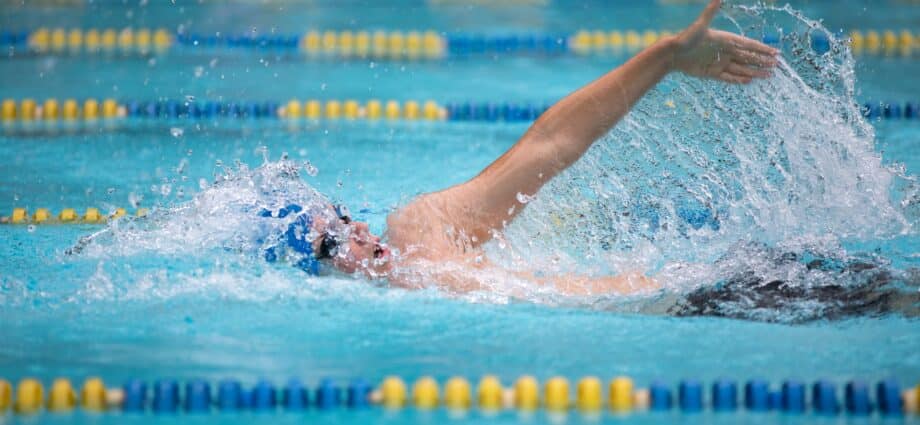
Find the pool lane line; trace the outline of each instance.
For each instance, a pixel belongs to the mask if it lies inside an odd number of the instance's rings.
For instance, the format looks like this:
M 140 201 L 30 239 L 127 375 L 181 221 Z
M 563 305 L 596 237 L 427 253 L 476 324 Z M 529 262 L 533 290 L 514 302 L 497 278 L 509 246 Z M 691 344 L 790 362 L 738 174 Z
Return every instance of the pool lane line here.
M 362 378 L 354 379 L 343 386 L 329 378 L 320 379 L 315 387 L 310 388 L 297 378 L 291 378 L 280 390 L 270 380 L 261 380 L 249 388 L 235 379 L 220 380 L 213 388 L 211 382 L 198 379 L 186 381 L 182 389 L 176 379 L 159 379 L 150 387 L 146 381 L 131 378 L 122 387 L 107 387 L 99 377 L 87 378 L 78 392 L 67 378 L 55 378 L 47 395 L 41 381 L 34 378 L 22 378 L 14 389 L 9 381 L 0 379 L 0 415 L 11 409 L 17 415 L 31 415 L 44 411 L 63 413 L 79 408 L 97 412 L 152 413 L 157 415 L 182 413 L 191 414 L 250 411 L 265 412 L 344 409 L 353 410 L 379 407 L 385 410 L 397 410 L 411 407 L 417 410 L 447 409 L 455 412 L 475 409 L 486 412 L 513 410 L 524 412 L 541 410 L 551 414 L 563 415 L 573 411 L 593 417 L 605 411 L 615 415 L 643 411 L 663 412 L 677 410 L 688 415 L 708 411 L 730 413 L 745 410 L 752 413 L 778 412 L 788 415 L 812 414 L 831 417 L 843 414 L 866 417 L 876 413 L 887 418 L 918 414 L 920 386 L 903 389 L 896 380 L 888 379 L 877 382 L 873 389 L 866 381 L 853 380 L 845 383 L 842 399 L 835 382 L 820 379 L 809 386 L 803 381 L 791 379 L 774 386 L 764 379 L 750 379 L 741 386 L 734 380 L 720 378 L 710 383 L 708 398 L 703 381 L 685 378 L 675 386 L 656 380 L 644 388 L 637 388 L 631 377 L 619 376 L 608 381 L 606 394 L 602 381 L 592 375 L 577 381 L 573 392 L 567 379 L 560 376 L 549 377 L 541 386 L 534 376 L 522 376 L 510 386 L 504 386 L 497 376 L 487 375 L 481 378 L 475 389 L 465 377 L 453 376 L 442 385 L 429 375 L 419 378 L 410 387 L 398 376 L 384 378 L 375 388 Z
M 607 54 L 637 51 L 674 34 L 671 30 L 599 29 L 584 29 L 569 33 L 542 33 L 536 32 L 496 35 L 447 33 L 432 31 L 311 30 L 301 34 L 246 34 L 174 32 L 165 29 L 129 28 L 82 29 L 48 28 L 43 27 L 30 31 L 0 31 L 0 45 L 10 46 L 13 55 L 19 50 L 38 54 L 79 53 L 162 53 L 177 49 L 242 49 L 283 52 L 300 52 L 310 57 L 418 59 L 438 59 L 476 55 L 514 54 L 518 55 Z M 855 54 L 911 56 L 916 48 L 920 51 L 920 33 L 909 29 L 871 29 L 837 33 L 836 37 L 847 38 Z M 826 53 L 830 48 L 830 40 L 824 33 L 814 32 L 805 36 L 817 53 Z M 781 33 L 763 35 L 762 42 L 777 45 L 785 38 Z
M 101 101 L 92 98 L 79 101 L 72 98 L 61 101 L 55 98 L 47 98 L 39 104 L 34 98 L 12 99 L 8 98 L 0 101 L 0 124 L 23 123 L 71 123 L 79 121 L 89 123 L 102 121 L 109 122 L 131 118 L 140 119 L 178 120 L 185 119 L 248 119 L 371 120 L 521 122 L 533 121 L 550 107 L 551 102 L 453 102 L 380 100 L 373 99 L 362 101 L 352 99 L 306 100 L 292 99 L 285 102 L 267 101 L 222 101 L 167 100 L 147 101 L 105 99 Z M 920 103 L 908 101 L 868 101 L 859 106 L 863 116 L 870 119 L 909 119 L 920 118 Z M 664 101 L 665 106 L 675 108 L 672 101 Z
M 17 207 L 13 209 L 11 216 L 0 216 L 0 225 L 6 224 L 13 225 L 50 225 L 73 224 L 104 224 L 111 220 L 123 217 L 128 216 L 128 210 L 124 208 L 115 208 L 105 214 L 101 213 L 99 209 L 94 207 L 86 208 L 82 214 L 79 214 L 77 209 L 71 208 L 64 208 L 56 215 L 52 213 L 50 209 L 44 208 L 37 208 L 31 216 L 26 208 Z M 131 215 L 135 217 L 143 217 L 147 215 L 149 210 L 145 208 L 137 208 Z
M 17 122 L 95 121 L 99 119 L 115 120 L 128 118 L 169 119 L 249 118 L 260 119 L 297 118 L 316 119 L 360 119 L 417 120 L 440 121 L 448 118 L 444 106 L 432 100 L 421 101 L 409 100 L 404 101 L 372 99 L 360 102 L 352 99 L 342 100 L 318 100 L 314 99 L 303 101 L 292 99 L 283 103 L 271 101 L 264 102 L 250 101 L 234 102 L 173 100 L 143 101 L 106 99 L 101 102 L 91 98 L 81 102 L 71 98 L 62 102 L 54 98 L 45 99 L 41 104 L 31 97 L 18 100 L 7 98 L 0 103 L 0 122 Z

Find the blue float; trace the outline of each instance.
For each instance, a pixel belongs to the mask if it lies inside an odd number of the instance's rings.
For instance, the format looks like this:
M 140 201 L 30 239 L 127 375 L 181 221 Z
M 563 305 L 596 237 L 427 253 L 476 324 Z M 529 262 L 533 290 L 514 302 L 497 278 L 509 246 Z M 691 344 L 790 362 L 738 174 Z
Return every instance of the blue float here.
M 520 49 L 529 52 L 534 52 L 537 46 L 537 42 L 536 37 L 532 34 L 526 34 L 528 35 L 520 36 L 519 41 Z
M 802 413 L 805 409 L 805 389 L 804 384 L 798 381 L 789 380 L 783 383 L 782 388 L 781 409 L 786 412 L 791 413 Z
M 671 389 L 663 383 L 656 381 L 651 384 L 649 389 L 650 393 L 650 409 L 654 411 L 659 411 L 670 410 L 673 404 Z
M 219 409 L 229 411 L 234 411 L 242 409 L 244 396 L 240 382 L 235 380 L 222 380 L 218 385 L 217 405 Z
M 141 108 L 141 104 L 139 102 L 132 100 L 128 100 L 123 102 L 125 106 L 126 116 L 131 117 L 136 117 L 140 115 Z
M 209 412 L 211 405 L 211 390 L 210 386 L 206 381 L 200 380 L 193 380 L 186 383 L 185 400 L 185 409 L 189 412 Z
M 346 393 L 346 400 L 347 406 L 354 408 L 359 408 L 368 406 L 368 397 L 371 391 L 371 387 L 364 379 L 356 378 L 349 383 Z
M 304 410 L 309 404 L 309 396 L 307 390 L 299 380 L 295 379 L 289 380 L 282 393 L 282 406 L 288 410 Z
M 872 409 L 869 393 L 869 388 L 867 384 L 861 381 L 851 381 L 846 384 L 845 389 L 845 403 L 847 411 L 854 415 L 863 416 L 870 414 Z
M 242 106 L 241 116 L 247 118 L 258 118 L 260 115 L 260 110 L 259 105 L 255 102 L 248 102 Z
M 770 402 L 769 398 L 770 394 L 768 384 L 765 380 L 757 379 L 748 381 L 745 385 L 745 406 L 748 410 L 760 412 L 770 410 Z
M 122 410 L 129 412 L 141 412 L 145 410 L 147 399 L 147 386 L 146 382 L 136 379 L 131 379 L 123 385 L 124 400 L 122 404 Z
M 817 413 L 825 415 L 836 415 L 839 410 L 839 402 L 836 393 L 835 385 L 831 382 L 826 380 L 820 380 L 814 383 L 812 389 L 812 401 L 813 407 Z
M 155 383 L 154 388 L 153 411 L 156 413 L 169 413 L 177 411 L 179 400 L 179 387 L 177 382 L 173 380 L 162 380 Z
M 486 42 L 485 37 L 480 35 L 476 35 L 470 38 L 470 52 L 474 54 L 483 54 L 486 50 Z
M 904 118 L 910 119 L 917 115 L 917 108 L 913 103 L 909 102 L 907 102 L 904 106 Z
M 876 398 L 879 409 L 882 414 L 888 416 L 898 416 L 902 415 L 902 411 L 901 388 L 897 381 L 890 379 L 878 383 L 876 389 Z
M 536 117 L 537 114 L 534 106 L 528 103 L 521 108 L 522 112 L 522 120 L 527 121 L 533 121 Z
M 211 118 L 220 114 L 220 106 L 217 102 L 211 101 L 207 101 L 203 106 L 201 112 L 201 116 L 204 118 Z
M 334 385 L 334 383 L 331 379 L 325 378 L 320 381 L 320 382 L 316 390 L 316 405 L 319 409 L 324 410 L 331 409 L 339 406 L 341 400 L 340 389 Z
M 771 391 L 768 395 L 768 409 L 773 410 L 782 410 L 782 391 Z
M 168 100 L 165 105 L 165 115 L 169 118 L 176 118 L 180 115 L 179 104 L 176 100 Z
M 717 411 L 733 411 L 737 409 L 737 386 L 735 382 L 730 380 L 720 379 L 713 383 L 712 388 L 712 401 L 713 409 Z
M 140 114 L 146 117 L 151 118 L 155 118 L 159 116 L 160 112 L 160 106 L 158 102 L 145 102 L 141 107 Z
M 255 410 L 265 410 L 274 409 L 277 403 L 275 387 L 268 381 L 264 380 L 258 382 L 252 391 L 251 398 L 251 408 Z
M 278 110 L 280 106 L 277 102 L 271 101 L 266 102 L 262 103 L 260 113 L 262 117 L 273 118 L 278 116 Z
M 702 410 L 703 403 L 702 398 L 703 392 L 701 383 L 696 380 L 682 380 L 679 384 L 679 405 L 682 410 L 686 412 L 697 412 Z
M 884 115 L 885 118 L 900 118 L 902 117 L 900 104 L 893 102 L 889 102 L 885 104 Z
M 465 102 L 460 104 L 457 110 L 457 115 L 460 120 L 468 120 L 472 118 L 473 114 L 473 108 L 470 102 Z

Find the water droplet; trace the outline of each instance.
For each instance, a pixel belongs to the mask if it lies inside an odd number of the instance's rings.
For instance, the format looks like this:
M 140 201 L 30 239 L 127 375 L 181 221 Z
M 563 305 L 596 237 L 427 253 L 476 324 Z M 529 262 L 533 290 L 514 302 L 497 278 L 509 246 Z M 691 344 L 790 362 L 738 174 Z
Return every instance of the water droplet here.
M 204 190 L 207 189 L 208 185 L 208 183 L 206 179 L 202 178 L 200 178 L 198 184 L 200 189 Z
M 36 226 L 32 224 L 31 224 L 27 226 L 27 231 L 30 233 L 34 232 L 36 230 Z
M 177 138 L 183 136 L 184 132 L 185 131 L 181 128 L 177 127 L 173 127 L 169 130 L 172 136 Z
M 516 195 L 516 200 L 522 204 L 526 204 L 534 200 L 536 196 L 530 196 L 520 192 L 519 191 Z
M 191 102 L 195 102 L 196 98 L 194 95 L 186 95 L 185 98 L 186 102 L 191 103 Z
M 169 184 L 164 184 L 160 186 L 160 194 L 165 197 L 169 195 L 170 194 L 172 190 L 172 186 Z
M 140 205 L 140 201 L 143 199 L 143 195 L 138 195 L 133 192 L 131 192 L 128 197 L 129 203 L 130 204 L 132 208 L 136 208 Z
M 111 187 L 107 189 L 107 194 L 111 195 L 115 193 L 116 189 Z
M 305 161 L 303 166 L 305 171 L 309 176 L 314 177 L 318 174 L 318 168 L 313 165 L 310 161 Z

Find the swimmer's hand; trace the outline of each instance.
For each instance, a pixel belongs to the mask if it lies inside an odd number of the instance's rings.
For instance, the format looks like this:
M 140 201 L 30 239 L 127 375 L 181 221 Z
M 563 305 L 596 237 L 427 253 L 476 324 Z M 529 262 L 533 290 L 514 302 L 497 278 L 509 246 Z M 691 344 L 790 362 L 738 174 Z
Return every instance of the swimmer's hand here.
M 768 78 L 771 74 L 771 70 L 777 63 L 778 50 L 757 41 L 735 34 L 708 28 L 721 5 L 721 0 L 712 0 L 703 12 L 693 24 L 673 38 L 674 48 L 673 68 L 687 75 L 718 80 L 730 83 L 745 84 L 756 78 Z

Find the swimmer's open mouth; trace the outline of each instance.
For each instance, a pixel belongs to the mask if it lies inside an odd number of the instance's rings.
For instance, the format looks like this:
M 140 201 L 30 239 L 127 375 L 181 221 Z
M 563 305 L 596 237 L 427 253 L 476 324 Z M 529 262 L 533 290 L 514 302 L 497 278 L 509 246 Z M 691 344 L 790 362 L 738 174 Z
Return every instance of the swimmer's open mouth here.
M 385 253 L 385 248 L 380 244 L 375 244 L 374 252 L 373 254 L 375 259 L 378 258 L 382 258 Z

